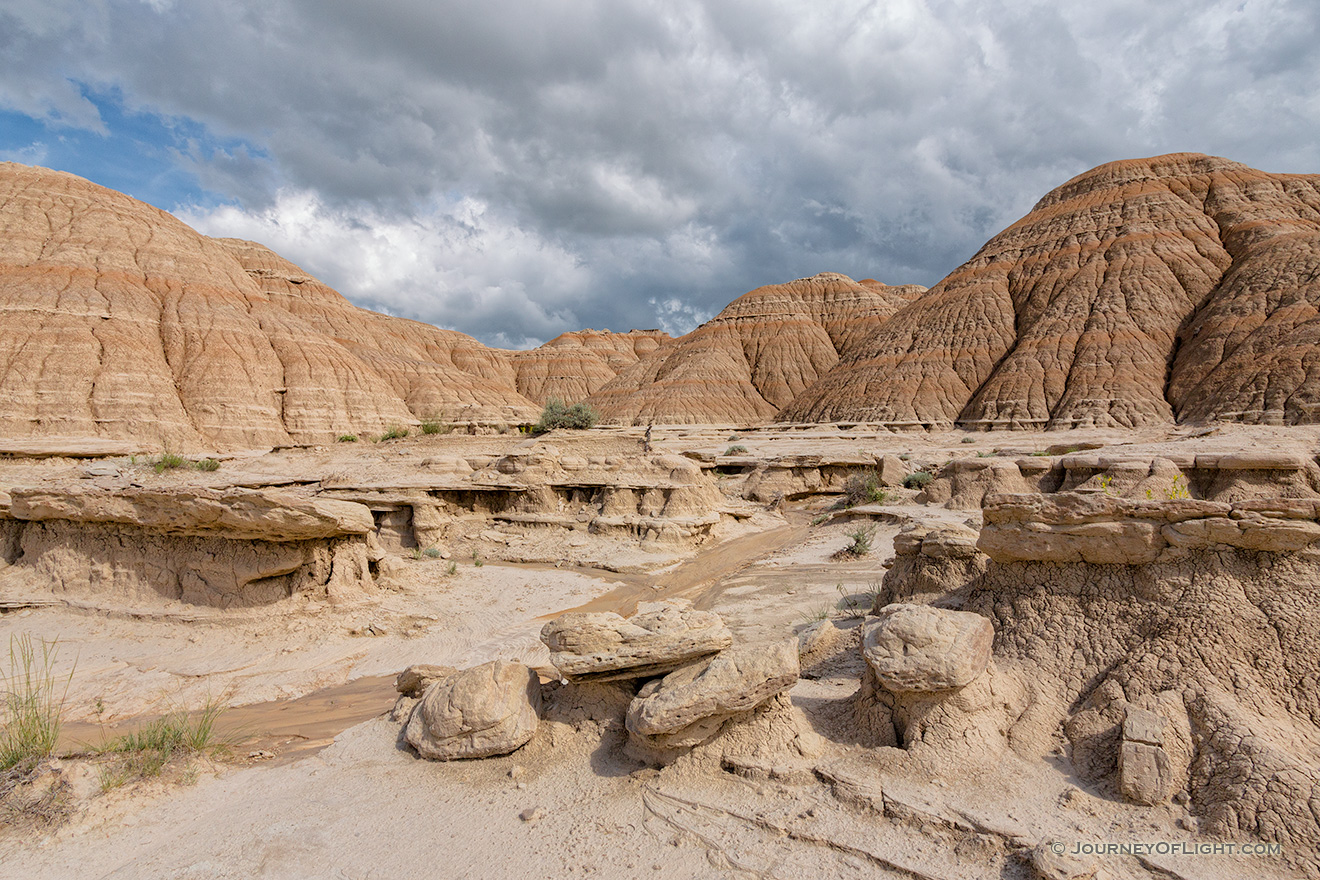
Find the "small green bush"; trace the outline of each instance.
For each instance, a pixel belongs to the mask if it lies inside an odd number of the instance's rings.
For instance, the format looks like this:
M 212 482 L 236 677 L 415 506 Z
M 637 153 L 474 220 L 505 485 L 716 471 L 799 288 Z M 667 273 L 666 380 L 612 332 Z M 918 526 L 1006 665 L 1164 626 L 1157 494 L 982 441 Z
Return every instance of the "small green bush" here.
M 448 434 L 452 432 L 453 427 L 438 418 L 432 417 L 421 422 L 421 430 L 424 435 L 433 435 Z
M 931 482 L 933 475 L 925 471 L 918 471 L 909 475 L 904 479 L 903 486 L 909 489 L 921 489 Z
M 727 456 L 745 454 L 749 451 L 745 446 L 739 445 L 732 445 L 725 450 L 724 455 Z
M 544 433 L 557 428 L 586 429 L 593 427 L 599 420 L 599 415 L 593 407 L 581 402 L 568 406 L 560 398 L 549 398 L 538 421 L 533 427 L 533 433 Z
M 887 500 L 888 495 L 881 486 L 878 475 L 872 470 L 864 474 L 854 474 L 849 476 L 844 485 L 844 507 L 852 507 L 862 504 L 879 504 Z
M 871 543 L 874 533 L 874 529 L 860 526 L 847 534 L 852 542 L 841 552 L 845 555 L 857 558 L 863 557 L 869 554 L 872 548 Z
M 386 432 L 377 438 L 377 442 L 382 442 L 390 440 L 406 438 L 409 434 L 409 430 L 396 425 L 388 428 Z
M 961 443 L 966 444 L 972 444 L 977 442 L 975 437 L 964 437 L 961 439 Z
M 220 462 L 213 458 L 205 458 L 196 462 L 194 466 L 198 471 L 212 472 L 218 470 L 220 466 Z
M 170 452 L 163 452 L 157 457 L 153 463 L 154 470 L 158 475 L 168 469 L 174 469 L 184 467 L 189 463 L 182 455 Z
M 359 437 L 355 434 L 342 434 L 337 438 L 337 442 L 342 443 L 353 443 L 358 442 Z

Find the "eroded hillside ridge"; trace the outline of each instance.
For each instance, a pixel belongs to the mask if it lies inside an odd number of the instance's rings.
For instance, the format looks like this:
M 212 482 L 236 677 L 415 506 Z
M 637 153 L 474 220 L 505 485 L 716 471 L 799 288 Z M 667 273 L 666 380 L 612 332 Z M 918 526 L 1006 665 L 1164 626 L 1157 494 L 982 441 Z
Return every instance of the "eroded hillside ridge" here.
M 263 447 L 331 441 L 340 433 L 368 433 L 429 416 L 525 420 L 537 409 L 516 391 L 514 372 L 507 359 L 460 334 L 360 310 L 334 291 L 258 244 L 208 239 L 165 212 L 70 174 L 6 163 L 0 167 L 0 434 L 10 437 L 75 436 L 122 439 L 177 449 Z
M 679 423 L 753 424 L 768 421 L 784 406 L 875 333 L 889 317 L 925 290 L 917 285 L 888 286 L 870 279 L 859 282 L 838 273 L 825 273 L 787 283 L 762 286 L 739 297 L 713 319 L 621 373 L 588 398 L 606 420 L 626 424 Z
M 1104 164 L 1059 187 L 921 298 L 894 315 L 849 356 L 778 414 L 784 421 L 872 421 L 898 428 L 1064 428 L 1226 420 L 1265 424 L 1313 424 L 1320 416 L 1320 175 L 1268 174 L 1224 159 L 1189 153 Z

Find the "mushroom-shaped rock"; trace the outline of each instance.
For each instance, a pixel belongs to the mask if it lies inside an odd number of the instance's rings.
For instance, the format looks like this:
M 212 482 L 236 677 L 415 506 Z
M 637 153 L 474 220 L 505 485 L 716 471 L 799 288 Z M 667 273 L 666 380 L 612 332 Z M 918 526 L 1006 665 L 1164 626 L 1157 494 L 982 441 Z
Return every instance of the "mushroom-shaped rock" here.
M 742 646 L 725 651 L 712 659 L 691 664 L 646 684 L 629 706 L 626 721 L 627 729 L 647 744 L 664 748 L 688 748 L 699 744 L 714 734 L 724 722 L 733 716 L 748 712 L 792 686 L 799 678 L 798 645 L 789 640 L 777 644 Z
M 689 600 L 669 600 L 655 603 L 639 603 L 637 613 L 626 619 L 612 612 L 600 613 L 573 612 L 561 616 L 542 627 L 541 638 L 551 651 L 551 661 L 564 677 L 573 682 L 601 681 L 662 675 L 686 664 L 729 647 L 732 643 L 731 633 L 717 614 L 694 609 Z
M 877 617 L 866 624 L 861 648 L 865 657 L 883 688 L 896 693 L 941 691 L 965 686 L 984 672 L 990 661 L 994 630 L 990 620 L 978 614 L 910 604 L 891 604 L 880 609 Z
M 432 684 L 414 709 L 405 729 L 405 738 L 423 757 L 439 760 L 484 757 L 510 753 L 529 741 L 536 730 L 541 700 L 540 684 L 536 673 L 523 664 L 497 660 L 458 672 Z

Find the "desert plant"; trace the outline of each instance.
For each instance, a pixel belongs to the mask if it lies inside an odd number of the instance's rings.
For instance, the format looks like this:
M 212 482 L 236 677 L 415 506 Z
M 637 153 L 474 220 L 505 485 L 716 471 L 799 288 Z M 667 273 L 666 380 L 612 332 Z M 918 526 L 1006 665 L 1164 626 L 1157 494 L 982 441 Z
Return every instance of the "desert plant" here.
M 966 444 L 972 444 L 977 442 L 976 438 L 968 436 L 961 439 L 961 443 Z
M 1190 499 L 1191 496 L 1187 486 L 1183 481 L 1183 477 L 1180 473 L 1172 482 L 1170 486 L 1165 492 L 1166 500 L 1171 500 Z
M 166 469 L 174 469 L 186 466 L 188 464 L 187 459 L 178 454 L 166 451 L 159 454 L 152 464 L 154 469 L 157 474 L 163 473 Z
M 457 566 L 456 562 L 451 561 L 447 567 L 445 572 L 446 576 L 452 576 L 456 575 L 457 571 Z
M 823 603 L 809 609 L 804 614 L 802 618 L 803 622 L 810 624 L 829 619 L 832 615 L 833 609 L 829 603 Z
M 810 522 L 812 526 L 818 525 L 830 519 L 830 514 L 828 512 L 815 515 Z
M 887 494 L 880 484 L 879 478 L 875 471 L 869 471 L 864 474 L 851 474 L 844 483 L 844 507 L 852 507 L 862 504 L 881 504 L 888 498 Z
M 593 427 L 599 420 L 599 415 L 593 407 L 581 402 L 568 406 L 561 399 L 552 397 L 547 401 L 538 421 L 533 427 L 533 433 L 544 433 L 557 428 L 586 429 Z
M 724 455 L 728 456 L 746 454 L 748 451 L 747 447 L 740 445 L 733 445 L 726 448 Z
M 427 435 L 448 434 L 452 432 L 453 427 L 440 419 L 433 417 L 422 421 L 420 427 L 423 434 Z
M 194 466 L 198 471 L 211 472 L 218 470 L 220 466 L 220 462 L 216 459 L 212 458 L 204 458 L 194 463 Z
M 851 543 L 841 551 L 841 555 L 858 558 L 868 555 L 872 549 L 871 544 L 875 529 L 860 526 L 847 534 Z
M 917 471 L 907 476 L 902 483 L 904 487 L 910 489 L 922 489 L 933 480 L 933 475 L 926 471 Z
M 220 703 L 209 700 L 201 710 L 191 715 L 180 711 L 171 712 L 135 731 L 116 738 L 95 750 L 100 754 L 113 756 L 114 760 L 101 770 L 101 787 L 105 790 L 121 786 L 136 779 L 157 776 L 173 758 L 204 754 L 216 754 L 227 749 L 229 744 L 219 739 L 215 724 L 225 707 Z
M 359 437 L 355 434 L 342 434 L 337 438 L 337 442 L 342 443 L 347 443 L 358 442 Z
M 24 633 L 10 637 L 9 656 L 9 671 L 4 683 L 3 716 L 4 727 L 0 734 L 0 770 L 7 770 L 21 764 L 28 765 L 53 754 L 61 728 L 64 702 L 73 673 L 72 667 L 67 677 L 57 676 L 54 670 L 58 652 L 58 640 L 33 639 L 30 634 Z
M 390 440 L 406 438 L 409 433 L 408 429 L 395 425 L 388 428 L 386 432 L 381 435 L 377 438 L 377 442 L 382 442 Z

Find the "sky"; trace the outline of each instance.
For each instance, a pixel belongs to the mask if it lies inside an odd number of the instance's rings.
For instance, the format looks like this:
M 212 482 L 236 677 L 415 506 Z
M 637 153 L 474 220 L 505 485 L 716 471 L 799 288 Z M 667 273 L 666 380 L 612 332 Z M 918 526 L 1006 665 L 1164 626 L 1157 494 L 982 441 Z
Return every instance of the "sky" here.
M 360 306 L 457 329 L 499 347 L 527 348 L 567 330 L 650 328 L 686 333 L 748 289 L 827 271 L 892 283 L 935 284 L 1054 187 L 1103 162 L 1180 151 L 1209 152 L 1273 172 L 1320 172 L 1320 4 L 1310 0 L 1098 0 L 1062 2 L 647 0 L 5 0 L 0 5 L 0 158 L 73 172 L 172 212 L 205 234 L 258 240 L 322 279 Z

